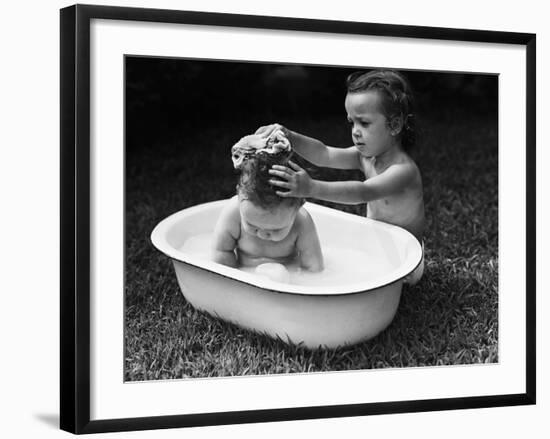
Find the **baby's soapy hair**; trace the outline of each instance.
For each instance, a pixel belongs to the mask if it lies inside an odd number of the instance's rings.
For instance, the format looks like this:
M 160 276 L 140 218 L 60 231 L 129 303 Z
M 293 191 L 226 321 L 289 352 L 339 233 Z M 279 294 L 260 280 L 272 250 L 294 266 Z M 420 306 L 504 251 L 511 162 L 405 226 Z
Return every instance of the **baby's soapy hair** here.
M 294 152 L 283 151 L 275 154 L 270 154 L 266 152 L 260 152 L 246 158 L 240 170 L 240 174 L 236 189 L 238 194 L 243 198 L 251 202 L 262 209 L 270 210 L 278 207 L 284 205 L 297 208 L 304 204 L 305 199 L 291 197 L 283 198 L 276 194 L 276 191 L 280 189 L 270 184 L 270 180 L 276 178 L 268 173 L 273 165 L 280 165 L 287 166 Z
M 402 74 L 392 70 L 374 70 L 367 73 L 363 72 L 355 72 L 348 76 L 347 81 L 347 93 L 357 93 L 375 90 L 378 91 L 382 99 L 382 106 L 381 110 L 390 125 L 394 118 L 399 117 L 402 119 L 403 125 L 399 134 L 402 146 L 404 150 L 410 150 L 414 145 L 416 140 L 415 127 L 415 121 L 413 111 L 414 103 L 412 90 L 408 82 Z

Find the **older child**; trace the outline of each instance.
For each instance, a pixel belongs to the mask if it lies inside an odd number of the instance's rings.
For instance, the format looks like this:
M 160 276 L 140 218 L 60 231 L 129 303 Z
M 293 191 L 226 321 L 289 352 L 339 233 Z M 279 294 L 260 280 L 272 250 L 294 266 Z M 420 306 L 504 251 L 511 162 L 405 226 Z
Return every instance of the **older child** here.
M 215 227 L 212 255 L 214 261 L 233 267 L 244 266 L 254 266 L 269 276 L 274 273 L 277 280 L 284 280 L 285 264 L 298 261 L 302 269 L 320 272 L 323 268 L 323 258 L 315 226 L 309 214 L 302 206 L 304 202 L 304 198 L 283 198 L 275 193 L 276 189 L 271 185 L 269 171 L 274 164 L 287 165 L 292 154 L 290 143 L 281 131 L 274 131 L 267 138 L 254 135 L 244 137 L 232 149 L 232 156 L 235 168 L 241 171 L 236 194 L 225 206 Z
M 329 201 L 347 204 L 367 203 L 367 217 L 400 226 L 409 231 L 421 242 L 425 224 L 422 182 L 418 167 L 407 152 L 414 143 L 413 97 L 408 83 L 401 74 L 390 70 L 377 70 L 366 73 L 355 73 L 348 77 L 345 105 L 354 146 L 346 148 L 329 147 L 320 141 L 289 130 L 277 124 L 259 128 L 255 134 L 268 137 L 273 130 L 282 130 L 291 142 L 295 151 L 315 165 L 343 169 L 360 169 L 366 177 L 365 181 L 326 182 L 312 179 L 301 167 L 291 161 L 288 166 L 274 165 L 269 174 L 283 179 L 270 181 L 273 185 L 286 190 L 276 192 L 280 197 L 311 197 Z M 423 274 L 423 261 L 408 281 L 415 284 Z

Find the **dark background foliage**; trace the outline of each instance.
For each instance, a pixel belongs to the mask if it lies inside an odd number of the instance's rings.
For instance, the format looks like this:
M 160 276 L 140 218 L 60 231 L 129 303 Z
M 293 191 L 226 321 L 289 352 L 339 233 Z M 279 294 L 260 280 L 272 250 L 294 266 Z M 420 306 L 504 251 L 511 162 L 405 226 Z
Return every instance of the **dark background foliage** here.
M 268 122 L 275 121 L 291 123 L 297 119 L 302 120 L 321 121 L 329 117 L 340 117 L 345 124 L 343 104 L 345 93 L 345 80 L 347 75 L 353 72 L 367 69 L 331 67 L 230 62 L 132 57 L 128 57 L 126 65 L 126 86 L 127 148 L 134 148 L 167 137 L 184 133 L 188 130 L 208 129 L 214 126 L 234 125 L 236 137 Z M 409 80 L 416 96 L 418 114 L 445 112 L 457 107 L 473 109 L 482 112 L 495 112 L 498 92 L 496 77 L 492 75 L 458 74 L 401 70 Z M 242 126 L 251 128 L 243 131 L 236 130 Z

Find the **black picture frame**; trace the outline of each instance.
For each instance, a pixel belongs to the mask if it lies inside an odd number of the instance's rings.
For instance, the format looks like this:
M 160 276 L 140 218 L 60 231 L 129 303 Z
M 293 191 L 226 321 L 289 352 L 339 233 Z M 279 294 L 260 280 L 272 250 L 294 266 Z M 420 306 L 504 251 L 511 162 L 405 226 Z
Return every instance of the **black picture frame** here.
M 534 34 L 321 20 L 136 8 L 76 5 L 60 10 L 60 83 L 61 94 L 60 127 L 61 205 L 60 340 L 60 428 L 75 434 L 183 427 L 357 416 L 382 414 L 536 404 L 535 268 L 536 264 L 535 229 L 536 208 L 535 139 L 536 133 L 536 38 Z M 526 46 L 526 177 L 526 244 L 526 357 L 525 393 L 489 396 L 389 402 L 214 413 L 187 414 L 123 419 L 90 420 L 90 179 L 90 23 L 92 19 L 125 20 L 263 29 L 302 31 L 455 41 L 497 43 Z

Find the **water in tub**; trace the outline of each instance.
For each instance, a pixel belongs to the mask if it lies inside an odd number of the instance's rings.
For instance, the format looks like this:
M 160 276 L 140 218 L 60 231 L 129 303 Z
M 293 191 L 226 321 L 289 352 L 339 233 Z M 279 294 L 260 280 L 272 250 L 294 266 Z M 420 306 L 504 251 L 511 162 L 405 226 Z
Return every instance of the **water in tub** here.
M 380 274 L 395 269 L 395 265 L 388 259 L 374 252 L 370 253 L 367 249 L 359 249 L 343 248 L 331 246 L 321 244 L 324 258 L 325 268 L 321 273 L 312 273 L 301 269 L 297 263 L 285 265 L 267 263 L 257 267 L 242 267 L 241 270 L 260 276 L 264 276 L 278 282 L 307 286 L 334 286 L 376 279 Z M 214 233 L 204 233 L 189 237 L 180 250 L 188 254 L 205 259 L 209 259 L 209 250 Z

